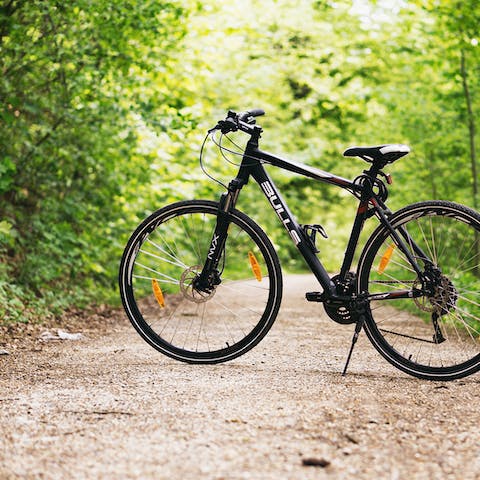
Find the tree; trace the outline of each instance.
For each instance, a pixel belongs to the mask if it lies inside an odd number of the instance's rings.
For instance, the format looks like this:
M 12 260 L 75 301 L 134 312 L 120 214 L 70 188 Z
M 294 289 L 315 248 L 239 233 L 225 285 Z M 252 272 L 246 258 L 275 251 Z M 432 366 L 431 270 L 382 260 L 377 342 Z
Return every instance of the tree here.
M 9 0 L 3 3 L 0 12 L 0 53 L 2 60 L 0 86 L 1 153 L 0 174 L 0 242 L 3 261 L 0 276 L 2 284 L 24 286 L 26 304 L 41 301 L 66 304 L 97 295 L 98 289 L 113 287 L 123 238 L 119 239 L 125 219 L 145 210 L 141 195 L 145 194 L 144 203 L 151 203 L 153 195 L 145 192 L 151 176 L 150 156 L 140 149 L 141 133 L 137 124 L 149 120 L 148 113 L 154 111 L 159 115 L 165 128 L 182 128 L 186 122 L 177 114 L 180 100 L 171 92 L 154 91 L 152 84 L 172 75 L 169 63 L 178 50 L 178 43 L 185 33 L 182 23 L 187 10 L 169 1 L 121 2 L 78 0 L 73 2 Z M 137 112 L 143 112 L 145 119 L 140 121 Z

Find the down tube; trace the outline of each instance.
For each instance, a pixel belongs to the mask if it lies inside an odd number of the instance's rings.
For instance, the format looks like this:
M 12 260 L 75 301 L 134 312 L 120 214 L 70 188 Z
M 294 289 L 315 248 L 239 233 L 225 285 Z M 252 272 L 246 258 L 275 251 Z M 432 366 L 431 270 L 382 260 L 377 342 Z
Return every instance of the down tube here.
M 305 240 L 302 229 L 294 217 L 280 194 L 274 184 L 261 164 L 253 168 L 251 174 L 260 186 L 265 195 L 296 246 L 304 258 L 306 262 L 324 290 L 331 295 L 335 295 L 336 289 L 327 272 L 321 263 Z

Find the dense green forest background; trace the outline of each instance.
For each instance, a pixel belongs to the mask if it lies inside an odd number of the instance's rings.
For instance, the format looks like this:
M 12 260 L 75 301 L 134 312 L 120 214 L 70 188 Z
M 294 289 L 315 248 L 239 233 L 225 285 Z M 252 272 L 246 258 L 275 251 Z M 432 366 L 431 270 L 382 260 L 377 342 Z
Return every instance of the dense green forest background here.
M 117 271 L 124 244 L 140 219 L 170 201 L 195 197 L 216 198 L 222 189 L 205 177 L 198 165 L 199 148 L 207 130 L 230 109 L 264 108 L 268 115 L 262 118 L 264 148 L 353 179 L 364 167 L 359 159 L 343 158 L 341 152 L 353 144 L 407 143 L 413 152 L 389 168 L 394 178 L 390 200 L 393 209 L 420 199 L 441 198 L 458 201 L 479 209 L 476 123 L 480 106 L 480 3 L 475 0 L 334 0 L 234 0 L 226 2 L 183 0 L 94 0 L 3 0 L 0 4 L 0 321 L 24 321 L 61 313 L 67 306 L 94 303 L 118 303 Z M 353 201 L 338 190 L 288 174 L 270 170 L 300 221 L 322 223 L 331 237 L 319 246 L 329 260 L 328 267 L 335 272 L 354 212 Z M 251 212 L 274 239 L 285 269 L 297 269 L 286 237 L 262 198 L 254 188 L 245 189 L 238 208 Z M 212 144 L 207 144 L 207 166 L 221 179 L 227 179 L 235 168 L 222 160 Z

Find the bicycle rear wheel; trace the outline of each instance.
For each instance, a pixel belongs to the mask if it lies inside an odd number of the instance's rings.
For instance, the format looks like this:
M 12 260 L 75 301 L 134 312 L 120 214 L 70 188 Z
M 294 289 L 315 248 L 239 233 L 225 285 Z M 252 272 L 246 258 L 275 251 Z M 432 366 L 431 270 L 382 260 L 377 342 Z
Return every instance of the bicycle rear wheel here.
M 194 280 L 201 272 L 209 251 L 217 219 L 218 203 L 206 201 L 186 201 L 170 205 L 154 213 L 139 226 L 128 242 L 121 262 L 119 278 L 121 297 L 128 317 L 142 338 L 159 351 L 178 360 L 193 363 L 216 363 L 230 360 L 250 350 L 265 336 L 276 318 L 282 297 L 282 281 L 280 264 L 276 253 L 267 236 L 253 220 L 235 209 L 231 214 L 227 240 L 219 266 L 221 283 L 208 293 L 194 289 Z
M 417 377 L 435 380 L 449 380 L 464 377 L 480 370 L 480 215 L 471 209 L 450 202 L 434 201 L 410 205 L 396 213 L 389 219 L 395 230 L 405 241 L 410 252 L 415 258 L 421 269 L 429 268 L 433 279 L 428 290 L 423 287 L 410 263 L 395 243 L 387 229 L 381 226 L 373 233 L 366 245 L 359 262 L 358 291 L 379 295 L 370 302 L 364 330 L 375 347 L 388 361 L 401 370 Z M 408 290 L 412 292 L 412 298 L 380 300 L 381 293 Z M 419 250 L 414 248 L 410 237 L 434 264 L 428 268 Z

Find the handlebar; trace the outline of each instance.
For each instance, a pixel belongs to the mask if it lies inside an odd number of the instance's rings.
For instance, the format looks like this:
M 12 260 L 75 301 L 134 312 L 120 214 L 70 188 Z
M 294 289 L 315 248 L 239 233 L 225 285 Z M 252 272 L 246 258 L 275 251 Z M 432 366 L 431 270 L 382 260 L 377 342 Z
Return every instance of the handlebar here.
M 219 129 L 223 134 L 239 130 L 250 134 L 254 131 L 253 126 L 256 122 L 255 117 L 261 116 L 265 114 L 265 110 L 257 108 L 238 113 L 229 110 L 227 116 L 224 120 L 219 121 L 216 126 L 209 130 L 209 133 Z

